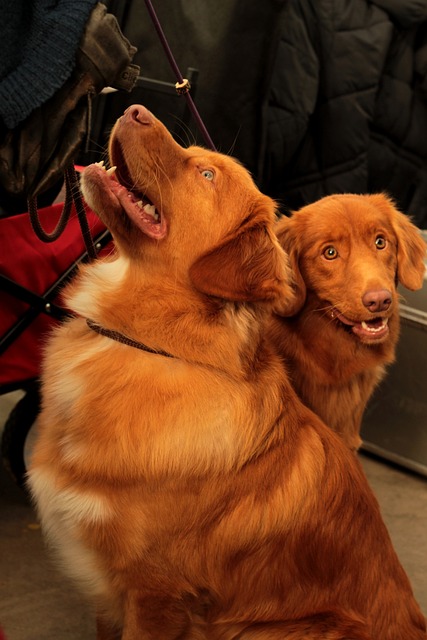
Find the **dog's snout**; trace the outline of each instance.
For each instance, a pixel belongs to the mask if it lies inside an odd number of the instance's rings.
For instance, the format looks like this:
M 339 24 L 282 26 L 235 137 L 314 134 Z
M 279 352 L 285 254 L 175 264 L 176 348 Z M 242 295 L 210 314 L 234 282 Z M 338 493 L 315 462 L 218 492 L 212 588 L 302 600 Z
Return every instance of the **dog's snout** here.
M 362 301 L 364 305 L 370 312 L 374 313 L 387 310 L 390 306 L 392 302 L 392 294 L 389 290 L 383 289 L 381 290 L 370 290 L 365 293 L 362 298 Z
M 135 104 L 127 108 L 124 114 L 124 118 L 132 120 L 143 125 L 149 125 L 153 124 L 154 120 L 154 116 L 148 109 L 141 105 Z

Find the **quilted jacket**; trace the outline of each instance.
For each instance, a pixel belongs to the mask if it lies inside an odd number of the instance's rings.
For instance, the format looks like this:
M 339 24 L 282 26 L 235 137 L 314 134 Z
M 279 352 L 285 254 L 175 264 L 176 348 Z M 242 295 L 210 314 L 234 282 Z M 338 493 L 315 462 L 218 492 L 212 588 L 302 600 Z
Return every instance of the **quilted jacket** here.
M 285 209 L 293 209 L 332 192 L 350 192 L 361 193 L 385 190 L 393 197 L 404 212 L 410 214 L 420 227 L 427 227 L 427 0 L 288 0 L 279 18 L 277 47 L 264 109 L 262 148 L 260 152 L 259 177 L 262 188 L 280 200 Z

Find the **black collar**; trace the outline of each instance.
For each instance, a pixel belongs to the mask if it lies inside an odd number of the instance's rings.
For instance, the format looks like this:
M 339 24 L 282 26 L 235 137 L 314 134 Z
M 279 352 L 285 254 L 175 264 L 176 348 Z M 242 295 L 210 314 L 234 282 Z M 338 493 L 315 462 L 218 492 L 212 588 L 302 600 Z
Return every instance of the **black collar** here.
M 103 327 L 90 319 L 87 319 L 86 322 L 89 328 L 101 335 L 109 338 L 129 346 L 154 354 L 172 358 L 176 357 L 171 354 L 164 351 L 160 350 L 153 349 L 117 331 L 108 329 Z

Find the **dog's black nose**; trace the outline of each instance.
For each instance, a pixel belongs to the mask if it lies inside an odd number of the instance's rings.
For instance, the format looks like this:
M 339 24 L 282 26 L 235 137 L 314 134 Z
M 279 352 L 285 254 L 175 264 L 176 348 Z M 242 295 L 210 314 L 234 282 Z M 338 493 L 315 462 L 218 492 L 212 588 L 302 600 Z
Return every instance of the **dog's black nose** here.
M 365 293 L 362 298 L 362 301 L 364 305 L 370 312 L 374 313 L 387 310 L 390 306 L 392 301 L 392 293 L 388 290 L 383 289 L 381 290 L 370 290 Z
M 145 125 L 151 125 L 154 121 L 154 117 L 152 113 L 148 109 L 141 105 L 135 104 L 127 108 L 124 113 L 124 117 L 128 119 L 132 119 L 138 123 Z

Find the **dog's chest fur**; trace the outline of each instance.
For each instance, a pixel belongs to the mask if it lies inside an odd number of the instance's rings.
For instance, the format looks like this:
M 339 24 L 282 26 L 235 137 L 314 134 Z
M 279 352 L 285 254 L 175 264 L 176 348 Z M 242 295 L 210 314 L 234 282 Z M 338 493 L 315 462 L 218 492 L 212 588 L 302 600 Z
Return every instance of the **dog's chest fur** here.
M 183 354 L 188 343 L 197 344 L 200 361 L 187 361 L 182 357 L 164 357 L 133 348 L 91 331 L 83 317 L 74 319 L 57 329 L 46 350 L 44 382 L 44 408 L 41 418 L 40 435 L 34 454 L 30 485 L 37 502 L 43 526 L 60 555 L 67 572 L 81 583 L 86 591 L 105 600 L 110 590 L 108 573 L 104 567 L 103 556 L 120 569 L 121 560 L 129 567 L 153 546 L 159 534 L 157 527 L 162 521 L 172 531 L 192 509 L 197 478 L 225 473 L 240 465 L 263 440 L 268 426 L 262 423 L 263 401 L 260 397 L 260 385 L 270 393 L 263 393 L 267 405 L 272 402 L 280 409 L 282 371 L 279 359 L 263 368 L 263 358 L 271 358 L 269 351 L 260 345 L 259 372 L 247 367 L 246 360 L 252 360 L 257 323 L 249 308 L 230 305 L 224 308 L 220 321 L 212 331 L 217 341 L 202 343 L 198 331 L 197 313 L 167 306 L 170 318 L 156 316 L 149 303 L 160 298 L 158 290 L 148 297 L 143 314 L 147 316 L 146 332 L 141 318 L 135 336 L 150 342 L 152 329 L 159 337 L 169 332 L 167 345 L 156 343 L 152 346 L 171 349 L 180 342 Z M 104 312 L 104 299 L 99 295 L 97 286 L 108 277 L 107 296 L 120 300 L 126 269 L 117 265 L 99 263 L 70 290 L 67 302 L 75 312 L 107 323 L 115 317 Z M 174 524 L 174 491 L 179 491 L 180 519 Z M 179 478 L 193 478 L 192 489 L 184 488 Z M 183 495 L 188 492 L 188 509 L 183 508 Z M 174 488 L 168 493 L 166 485 L 171 479 Z M 229 366 L 225 372 L 221 366 L 225 360 Z

